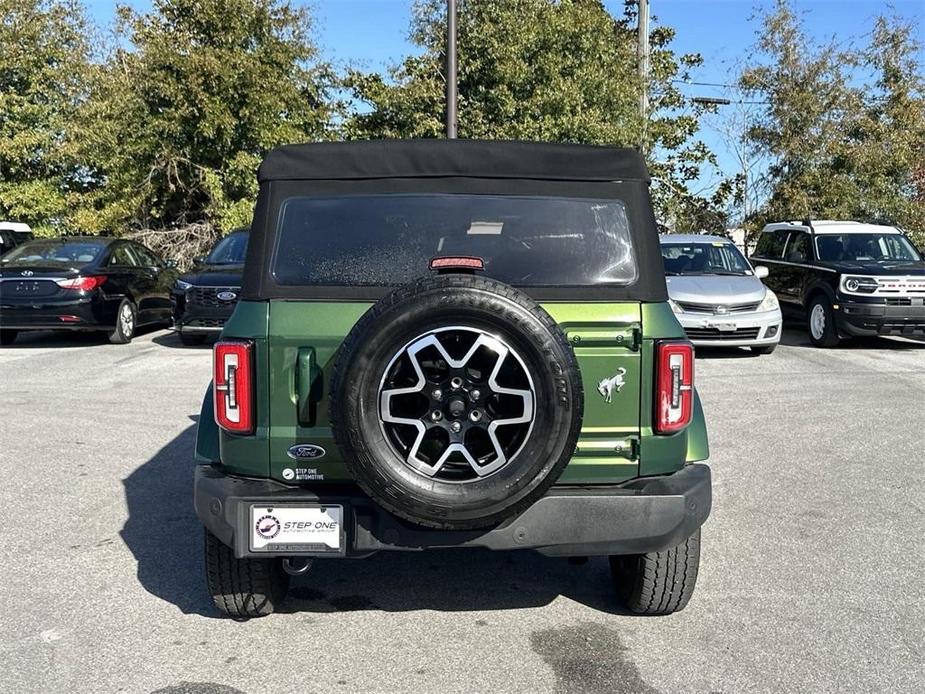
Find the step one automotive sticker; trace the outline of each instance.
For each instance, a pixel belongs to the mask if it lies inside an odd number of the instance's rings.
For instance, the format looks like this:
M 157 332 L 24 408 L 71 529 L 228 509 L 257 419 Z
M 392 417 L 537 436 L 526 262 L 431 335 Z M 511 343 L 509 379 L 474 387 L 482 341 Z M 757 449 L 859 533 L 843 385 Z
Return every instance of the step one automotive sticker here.
M 320 472 L 315 468 L 285 468 L 282 472 L 283 479 L 290 481 L 324 481 L 324 474 Z

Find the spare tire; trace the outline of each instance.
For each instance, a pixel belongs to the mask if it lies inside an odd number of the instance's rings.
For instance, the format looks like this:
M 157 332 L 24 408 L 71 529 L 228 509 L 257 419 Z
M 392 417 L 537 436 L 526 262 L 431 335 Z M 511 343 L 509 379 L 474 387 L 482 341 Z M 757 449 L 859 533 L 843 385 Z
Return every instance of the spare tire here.
M 574 452 L 582 420 L 583 392 L 578 364 L 565 335 L 548 313 L 522 292 L 504 283 L 475 275 L 447 274 L 423 279 L 395 290 L 368 310 L 349 333 L 337 357 L 333 373 L 330 419 L 337 444 L 350 472 L 362 489 L 384 508 L 402 518 L 429 528 L 470 529 L 491 526 L 519 513 L 541 496 L 558 478 Z

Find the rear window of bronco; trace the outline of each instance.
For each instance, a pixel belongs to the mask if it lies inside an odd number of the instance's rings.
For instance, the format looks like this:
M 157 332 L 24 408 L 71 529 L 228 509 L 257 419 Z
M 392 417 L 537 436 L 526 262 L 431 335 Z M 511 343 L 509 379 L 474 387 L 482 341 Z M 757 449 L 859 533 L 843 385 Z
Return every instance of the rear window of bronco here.
M 516 286 L 560 286 L 625 285 L 635 282 L 638 272 L 625 204 L 617 199 L 449 194 L 372 194 L 329 197 L 292 197 L 282 204 L 271 273 L 280 285 L 382 286 L 403 284 L 428 273 L 429 261 L 436 256 L 477 256 L 484 260 L 486 275 Z

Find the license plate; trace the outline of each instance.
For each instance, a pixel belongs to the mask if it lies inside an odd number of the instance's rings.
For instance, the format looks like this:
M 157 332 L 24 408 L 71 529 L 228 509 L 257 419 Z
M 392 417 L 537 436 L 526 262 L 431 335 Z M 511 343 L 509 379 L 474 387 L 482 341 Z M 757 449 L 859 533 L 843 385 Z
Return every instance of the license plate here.
M 344 552 L 343 507 L 338 505 L 264 506 L 252 505 L 250 509 L 250 546 L 252 551 L 339 553 Z
M 733 322 L 715 322 L 709 326 L 723 332 L 734 332 L 737 328 L 737 324 Z

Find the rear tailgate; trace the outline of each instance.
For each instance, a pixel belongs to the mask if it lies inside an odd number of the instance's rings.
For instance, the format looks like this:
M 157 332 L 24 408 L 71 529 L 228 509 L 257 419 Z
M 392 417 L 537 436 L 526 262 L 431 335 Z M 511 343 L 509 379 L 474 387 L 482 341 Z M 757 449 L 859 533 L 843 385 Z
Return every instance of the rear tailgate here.
M 328 397 L 335 354 L 348 332 L 371 304 L 364 302 L 271 301 L 269 318 L 270 476 L 285 482 L 337 482 L 351 479 L 333 439 L 328 418 Z M 584 422 L 576 453 L 560 480 L 565 483 L 614 483 L 637 476 L 640 429 L 641 339 L 640 307 L 638 303 L 613 304 L 553 303 L 543 306 L 557 320 L 571 342 L 580 363 L 585 394 Z

